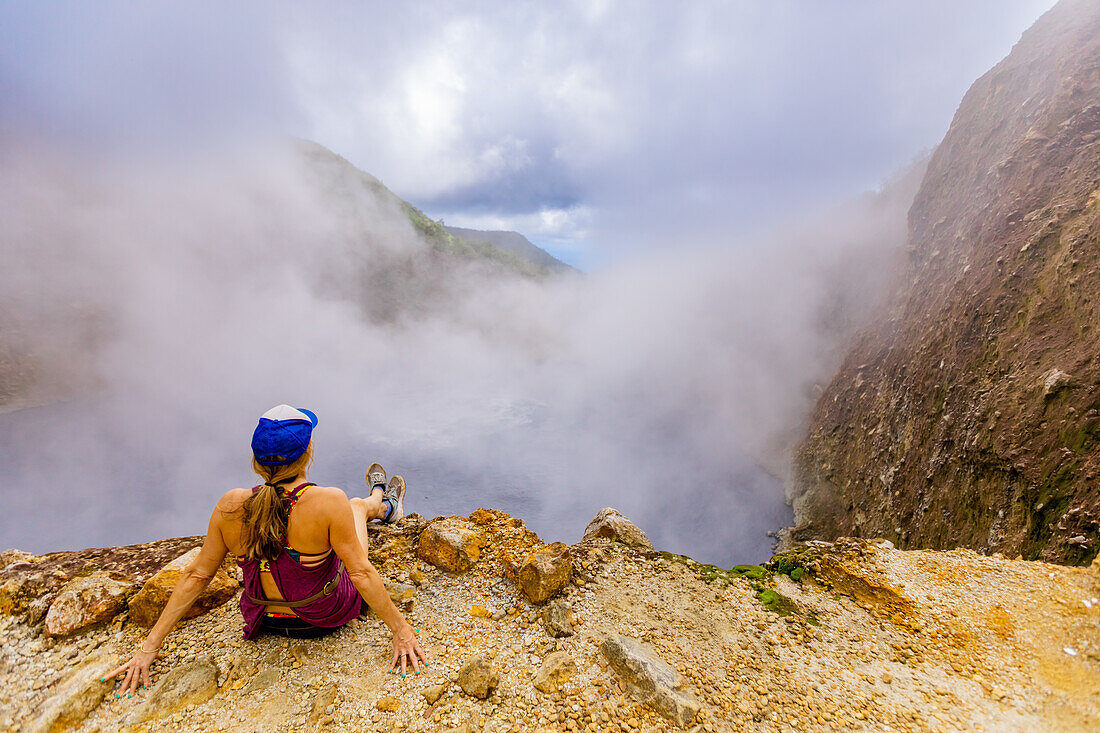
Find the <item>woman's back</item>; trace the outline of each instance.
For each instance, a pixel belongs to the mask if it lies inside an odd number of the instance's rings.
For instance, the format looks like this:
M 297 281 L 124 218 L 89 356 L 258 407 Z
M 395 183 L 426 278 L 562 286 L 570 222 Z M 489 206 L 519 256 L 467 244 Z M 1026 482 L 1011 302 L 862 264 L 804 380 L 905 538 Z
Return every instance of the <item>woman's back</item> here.
M 285 545 L 304 556 L 324 555 L 331 551 L 328 535 L 331 520 L 326 511 L 327 499 L 331 500 L 336 494 L 343 497 L 343 492 L 336 488 L 311 485 L 304 487 L 298 485 L 284 493 L 296 492 L 297 497 L 292 499 L 287 519 Z M 244 539 L 244 517 L 243 506 L 256 489 L 236 489 L 229 493 L 229 511 L 223 513 L 219 528 L 229 550 L 240 559 L 247 555 Z
M 328 509 L 332 500 L 346 499 L 339 489 L 303 483 L 281 492 L 289 508 L 283 549 L 272 558 L 244 558 L 244 530 L 242 513 L 231 513 L 227 520 L 226 545 L 236 554 L 244 576 L 245 589 L 241 601 L 241 609 L 246 621 L 246 638 L 255 632 L 264 614 L 294 615 L 319 626 L 341 625 L 360 613 L 358 594 L 346 573 L 341 572 L 342 564 L 329 543 L 329 529 L 331 522 Z M 313 598 L 309 605 L 292 607 L 269 603 L 277 600 L 300 601 Z M 255 490 L 239 490 L 241 506 Z

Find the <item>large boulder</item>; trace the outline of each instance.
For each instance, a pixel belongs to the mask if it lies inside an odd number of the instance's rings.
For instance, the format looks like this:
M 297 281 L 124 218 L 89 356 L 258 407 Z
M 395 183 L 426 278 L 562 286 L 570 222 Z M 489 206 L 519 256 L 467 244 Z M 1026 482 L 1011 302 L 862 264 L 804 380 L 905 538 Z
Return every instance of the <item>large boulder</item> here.
M 537 690 L 547 694 L 555 693 L 570 679 L 579 673 L 578 667 L 570 655 L 565 650 L 552 653 L 545 658 L 534 678 L 533 685 Z
M 96 709 L 114 686 L 114 678 L 106 679 L 106 675 L 119 664 L 115 656 L 100 653 L 93 656 L 63 679 L 51 692 L 49 696 L 39 708 L 37 717 L 23 730 L 27 733 L 52 733 L 56 731 L 76 729 Z
M 549 636 L 556 638 L 572 636 L 574 632 L 574 619 L 571 607 L 561 601 L 556 600 L 547 605 L 542 614 L 543 624 Z
M 128 606 L 130 619 L 141 626 L 150 627 L 155 623 L 187 566 L 197 557 L 201 548 L 195 548 L 170 562 L 146 582 L 140 591 L 130 599 Z M 198 598 L 184 617 L 191 618 L 202 614 L 224 603 L 235 595 L 239 587 L 237 581 L 230 577 L 220 566 L 211 582 Z
M 702 707 L 700 702 L 692 696 L 678 690 L 682 680 L 680 674 L 651 649 L 638 641 L 621 635 L 611 634 L 600 644 L 600 651 L 614 671 L 619 675 L 636 696 L 648 703 L 661 714 L 681 727 L 685 727 L 691 722 Z
M 480 656 L 474 656 L 468 660 L 460 670 L 456 682 L 465 693 L 479 699 L 486 699 L 499 684 L 499 674 L 493 667 L 489 661 Z
M 559 593 L 572 579 L 572 556 L 568 546 L 559 541 L 536 549 L 529 554 L 519 568 L 517 575 L 517 580 L 524 595 L 533 603 L 543 603 Z
M 132 722 L 137 724 L 166 716 L 187 707 L 207 701 L 217 693 L 218 668 L 210 658 L 202 658 L 187 664 L 179 665 L 168 672 L 152 690 L 148 699 L 136 713 Z
M 31 553 L 21 550 L 12 548 L 0 552 L 0 570 L 6 570 L 17 565 L 25 564 L 28 565 L 35 562 L 41 558 Z
M 653 546 L 645 532 L 615 509 L 609 507 L 600 510 L 587 526 L 581 542 L 599 538 L 603 538 L 618 542 L 641 551 L 654 551 Z
M 312 727 L 317 725 L 322 718 L 326 716 L 328 707 L 335 704 L 338 691 L 336 685 L 332 683 L 328 683 L 323 686 L 321 690 L 317 693 L 312 702 L 310 711 L 307 717 L 307 725 Z
M 57 552 L 39 556 L 16 550 L 8 550 L 0 553 L 0 613 L 12 615 L 25 615 L 29 623 L 34 624 L 42 621 L 57 594 L 73 579 L 99 571 L 112 571 L 142 584 L 175 557 L 202 544 L 202 536 L 169 539 L 135 545 Z
M 67 635 L 113 618 L 127 608 L 127 600 L 138 590 L 138 584 L 127 576 L 107 571 L 101 571 L 74 579 L 64 586 L 51 605 L 45 617 L 45 631 L 48 636 L 55 637 Z
M 478 560 L 485 543 L 484 536 L 469 519 L 459 517 L 447 517 L 433 522 L 421 533 L 416 554 L 421 559 L 444 570 L 452 572 L 462 572 L 471 568 Z

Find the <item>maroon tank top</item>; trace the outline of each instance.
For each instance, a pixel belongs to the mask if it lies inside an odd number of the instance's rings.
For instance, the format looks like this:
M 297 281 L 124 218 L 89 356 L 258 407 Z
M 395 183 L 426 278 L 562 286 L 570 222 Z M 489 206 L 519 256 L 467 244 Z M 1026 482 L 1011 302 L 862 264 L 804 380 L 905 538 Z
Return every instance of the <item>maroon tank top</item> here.
M 240 601 L 240 608 L 245 622 L 244 639 L 253 639 L 259 632 L 267 608 L 250 600 L 249 596 L 256 598 L 265 598 L 260 578 L 262 564 L 266 567 L 284 600 L 292 602 L 309 598 L 319 593 L 338 572 L 339 576 L 335 590 L 304 606 L 293 608 L 294 613 L 303 620 L 316 626 L 329 628 L 342 626 L 360 614 L 362 599 L 335 552 L 330 552 L 326 558 L 315 566 L 303 566 L 292 554 L 292 548 L 285 548 L 274 560 L 266 562 L 254 559 L 238 558 L 238 564 L 243 573 L 244 589 Z M 304 483 L 286 493 L 290 512 L 305 489 L 315 484 Z

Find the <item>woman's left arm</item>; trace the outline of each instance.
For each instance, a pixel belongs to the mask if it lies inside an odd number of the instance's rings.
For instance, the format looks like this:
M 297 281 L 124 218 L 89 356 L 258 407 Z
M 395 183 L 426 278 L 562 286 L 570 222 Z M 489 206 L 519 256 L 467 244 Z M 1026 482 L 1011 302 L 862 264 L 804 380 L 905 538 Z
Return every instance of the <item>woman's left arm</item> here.
M 130 660 L 109 674 L 108 678 L 126 673 L 118 694 L 126 693 L 129 697 L 141 685 L 149 685 L 149 669 L 165 639 L 177 622 L 181 619 L 212 580 L 228 551 L 221 530 L 222 520 L 227 508 L 228 492 L 219 502 L 211 516 L 204 542 L 197 557 L 184 570 L 159 618 Z

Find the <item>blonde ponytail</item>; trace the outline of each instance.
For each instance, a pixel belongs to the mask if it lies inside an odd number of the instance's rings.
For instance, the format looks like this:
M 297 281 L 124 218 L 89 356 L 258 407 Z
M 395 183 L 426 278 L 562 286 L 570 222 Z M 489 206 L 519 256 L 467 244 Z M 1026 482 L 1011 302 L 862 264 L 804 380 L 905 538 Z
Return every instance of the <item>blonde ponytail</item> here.
M 245 501 L 241 508 L 243 512 L 241 537 L 244 558 L 273 561 L 284 549 L 290 507 L 279 486 L 305 474 L 312 460 L 312 443 L 302 455 L 292 463 L 282 466 L 262 466 L 253 457 L 252 464 L 253 470 L 266 482 Z

